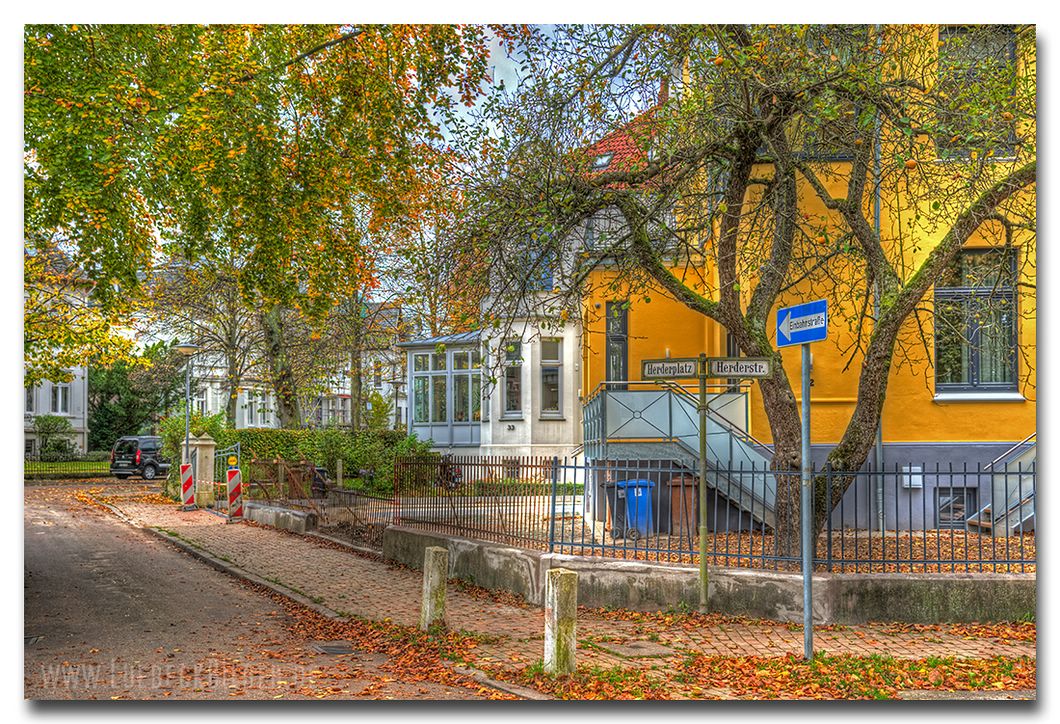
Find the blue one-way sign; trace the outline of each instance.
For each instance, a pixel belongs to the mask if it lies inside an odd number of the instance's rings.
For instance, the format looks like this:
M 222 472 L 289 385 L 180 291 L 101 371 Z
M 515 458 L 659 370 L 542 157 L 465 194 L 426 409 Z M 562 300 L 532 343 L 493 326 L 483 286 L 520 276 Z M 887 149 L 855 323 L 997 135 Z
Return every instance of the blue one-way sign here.
M 777 315 L 777 346 L 781 347 L 826 340 L 827 336 L 827 300 L 822 299 L 815 301 L 780 309 Z

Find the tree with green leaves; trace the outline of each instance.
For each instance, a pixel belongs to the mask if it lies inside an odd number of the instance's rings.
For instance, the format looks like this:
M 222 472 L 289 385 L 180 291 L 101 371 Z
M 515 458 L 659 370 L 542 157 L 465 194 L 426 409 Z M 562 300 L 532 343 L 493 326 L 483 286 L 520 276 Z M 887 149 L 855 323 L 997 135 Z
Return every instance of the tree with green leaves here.
M 439 126 L 463 104 L 473 103 L 487 74 L 487 29 L 471 25 L 26 25 L 24 32 L 25 97 L 24 212 L 28 255 L 38 239 L 61 239 L 91 286 L 91 302 L 109 321 L 120 320 L 141 297 L 144 277 L 160 256 L 192 262 L 240 259 L 239 289 L 248 306 L 262 312 L 266 333 L 278 326 L 283 309 L 319 323 L 337 301 L 376 287 L 375 249 L 365 232 L 406 213 L 401 200 L 410 196 L 444 140 Z M 26 317 L 27 335 L 43 334 L 34 317 Z M 66 338 L 51 333 L 48 343 L 61 347 Z M 276 337 L 265 341 L 282 356 Z
M 88 444 L 90 450 L 107 450 L 119 438 L 126 435 L 154 433 L 161 418 L 182 402 L 184 394 L 184 366 L 187 360 L 167 344 L 162 342 L 149 345 L 139 356 L 136 364 L 118 362 L 109 366 L 93 363 L 88 368 Z
M 42 459 L 52 458 L 60 459 L 73 453 L 75 448 L 71 439 L 73 428 L 68 418 L 58 415 L 37 415 L 33 421 L 33 432 L 36 434 Z

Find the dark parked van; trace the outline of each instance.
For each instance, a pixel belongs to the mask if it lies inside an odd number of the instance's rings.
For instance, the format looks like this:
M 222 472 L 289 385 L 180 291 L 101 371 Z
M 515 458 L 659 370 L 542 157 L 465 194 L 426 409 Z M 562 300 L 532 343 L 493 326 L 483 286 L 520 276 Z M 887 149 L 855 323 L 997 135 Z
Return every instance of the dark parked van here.
M 146 480 L 153 480 L 160 476 L 167 474 L 170 463 L 160 455 L 161 438 L 156 436 L 127 436 L 119 439 L 112 447 L 110 469 L 111 474 L 120 479 L 125 479 L 134 475 L 139 476 Z

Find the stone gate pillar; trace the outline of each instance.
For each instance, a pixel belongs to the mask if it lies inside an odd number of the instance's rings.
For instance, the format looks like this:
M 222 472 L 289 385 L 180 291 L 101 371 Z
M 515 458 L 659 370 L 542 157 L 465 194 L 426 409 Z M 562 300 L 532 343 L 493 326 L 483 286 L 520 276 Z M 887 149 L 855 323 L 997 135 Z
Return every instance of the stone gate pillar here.
M 214 457 L 216 449 L 216 443 L 208 433 L 204 433 L 201 437 L 191 437 L 191 450 L 196 451 L 195 486 L 196 503 L 200 508 L 214 502 L 213 486 L 214 478 Z

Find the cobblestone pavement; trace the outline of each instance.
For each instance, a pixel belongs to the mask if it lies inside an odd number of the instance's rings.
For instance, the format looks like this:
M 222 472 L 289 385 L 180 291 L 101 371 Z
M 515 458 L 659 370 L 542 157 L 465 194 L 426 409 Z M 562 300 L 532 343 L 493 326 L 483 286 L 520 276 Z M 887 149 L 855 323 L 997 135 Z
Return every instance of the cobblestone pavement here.
M 310 598 L 336 612 L 408 625 L 417 625 L 421 592 L 421 573 L 313 539 L 250 524 L 227 524 L 222 517 L 207 511 L 180 512 L 175 506 L 112 499 L 108 501 L 141 525 L 165 530 L 244 570 Z M 801 655 L 803 647 L 802 627 L 775 622 L 730 620 L 710 626 L 688 626 L 689 617 L 660 615 L 629 621 L 584 609 L 578 618 L 579 662 L 595 666 L 633 665 L 664 670 L 669 662 L 693 653 L 729 656 L 766 656 Z M 938 657 L 978 658 L 1035 656 L 1035 643 L 963 636 L 946 631 L 946 627 L 912 632 L 884 623 L 853 626 L 823 626 L 815 632 L 815 649 L 831 654 L 884 655 L 907 659 Z M 476 635 L 482 641 L 475 661 L 487 667 L 521 667 L 543 658 L 543 611 L 536 607 L 506 602 L 451 584 L 447 602 L 447 625 Z M 648 647 L 652 651 L 621 651 L 630 642 Z
M 255 699 L 482 699 L 494 693 L 471 680 L 461 681 L 397 678 L 394 657 L 362 648 L 334 654 L 320 652 L 297 628 L 298 622 L 281 603 L 173 548 L 122 523 L 108 511 L 84 506 L 59 486 L 27 488 L 24 500 L 24 697 L 35 700 L 132 699 L 184 700 Z

